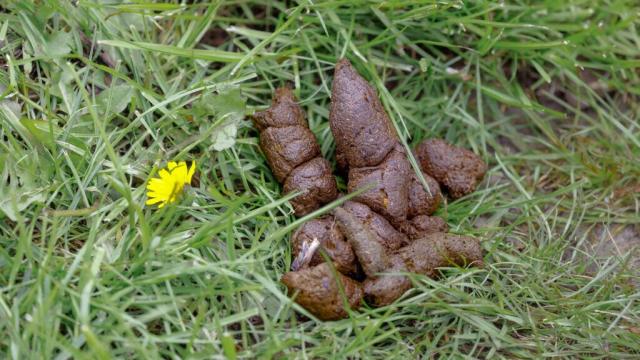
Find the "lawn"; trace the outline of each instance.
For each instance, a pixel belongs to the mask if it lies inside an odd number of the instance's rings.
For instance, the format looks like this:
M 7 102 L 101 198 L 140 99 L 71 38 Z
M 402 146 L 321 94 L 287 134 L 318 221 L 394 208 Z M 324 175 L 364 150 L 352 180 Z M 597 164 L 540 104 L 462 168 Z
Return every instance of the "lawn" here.
M 637 358 L 640 354 L 640 244 L 640 11 L 637 0 L 379 1 L 234 1 L 3 0 L 0 9 L 0 359 L 207 358 Z M 326 158 L 334 160 L 335 145 L 328 124 L 333 64 L 344 56 L 375 86 L 394 124 L 410 147 L 427 137 L 440 137 L 480 154 L 490 169 L 476 193 L 446 204 L 438 211 L 455 233 L 479 237 L 486 254 L 484 268 L 450 268 L 439 281 L 414 275 L 415 288 L 389 307 L 361 309 L 342 321 L 322 322 L 306 316 L 304 310 L 291 301 L 279 279 L 291 266 L 290 235 L 300 223 L 267 165 L 248 115 L 267 106 L 276 86 L 293 86 Z M 191 185 L 180 200 L 161 209 L 146 205 L 145 183 L 172 160 L 196 162 L 197 170 Z

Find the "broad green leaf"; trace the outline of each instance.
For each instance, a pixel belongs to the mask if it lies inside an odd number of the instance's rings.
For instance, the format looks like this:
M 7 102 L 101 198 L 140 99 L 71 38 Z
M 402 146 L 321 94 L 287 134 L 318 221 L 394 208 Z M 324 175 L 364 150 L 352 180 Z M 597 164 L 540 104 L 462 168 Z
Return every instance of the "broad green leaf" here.
M 101 110 L 107 113 L 120 113 L 125 110 L 131 101 L 133 94 L 133 88 L 128 85 L 115 85 L 117 86 L 112 86 L 99 94 L 96 99 L 96 103 L 101 107 Z
M 0 200 L 0 213 L 2 213 L 13 221 L 17 221 L 18 214 L 28 207 L 33 203 L 42 202 L 46 199 L 44 192 L 40 189 L 29 190 L 24 188 L 17 189 L 13 189 L 9 188 L 1 190 L 6 191 L 9 196 L 3 196 Z
M 215 129 L 211 135 L 212 149 L 218 151 L 230 148 L 234 145 L 237 134 L 237 128 L 244 117 L 246 106 L 246 102 L 242 96 L 239 88 L 236 87 L 221 91 L 217 94 L 212 93 L 204 95 L 193 107 L 194 116 L 204 127 L 213 120 L 215 123 Z
M 213 143 L 212 148 L 217 151 L 228 149 L 234 145 L 237 133 L 237 123 L 231 123 L 222 126 L 221 128 L 212 135 L 212 141 Z
M 64 56 L 70 53 L 71 49 L 70 44 L 73 42 L 71 34 L 64 32 L 56 32 L 48 39 L 43 49 L 46 55 L 54 58 Z
M 37 141 L 48 148 L 53 151 L 55 148 L 55 139 L 51 135 L 48 128 L 48 124 L 46 121 L 27 119 L 29 118 L 22 118 L 21 121 L 22 124 Z M 54 131 L 54 135 L 55 137 L 55 132 L 59 132 L 59 128 L 58 131 Z
M 212 110 L 217 117 L 222 117 L 229 114 L 235 114 L 235 116 L 243 117 L 246 106 L 246 103 L 242 96 L 239 88 L 233 88 L 225 92 L 222 92 L 212 98 L 210 104 Z
M 20 122 L 38 143 L 46 147 L 53 153 L 63 150 L 67 150 L 75 164 L 78 165 L 86 160 L 84 157 L 87 150 L 87 143 L 79 137 L 77 132 L 63 129 L 54 124 L 50 124 L 47 121 L 22 118 Z

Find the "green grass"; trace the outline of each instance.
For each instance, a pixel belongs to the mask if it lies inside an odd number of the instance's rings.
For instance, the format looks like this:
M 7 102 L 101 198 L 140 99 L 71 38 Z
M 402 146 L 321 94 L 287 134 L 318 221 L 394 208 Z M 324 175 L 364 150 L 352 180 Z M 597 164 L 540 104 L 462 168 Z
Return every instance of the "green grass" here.
M 636 357 L 640 355 L 640 295 L 633 253 L 596 260 L 583 245 L 596 235 L 640 223 L 640 8 L 635 0 L 502 1 L 329 1 L 269 2 L 264 1 L 158 2 L 9 0 L 0 5 L 0 221 L 0 358 L 282 358 L 447 358 Z M 327 124 L 333 63 L 345 55 L 375 87 L 395 124 L 410 145 L 433 135 L 475 150 L 489 163 L 490 172 L 478 191 L 439 210 L 455 232 L 480 237 L 486 250 L 485 268 L 447 270 L 447 277 L 437 281 L 415 275 L 416 288 L 391 306 L 352 313 L 351 318 L 335 322 L 302 320 L 278 280 L 292 262 L 288 243 L 294 218 L 257 145 L 257 133 L 242 116 L 268 104 L 273 89 L 286 83 L 294 86 L 326 158 L 333 158 L 334 143 Z M 181 202 L 160 211 L 144 206 L 146 180 L 160 167 L 172 159 L 198 161 L 197 180 Z M 215 47 L 202 42 L 207 29 L 227 29 L 228 39 Z

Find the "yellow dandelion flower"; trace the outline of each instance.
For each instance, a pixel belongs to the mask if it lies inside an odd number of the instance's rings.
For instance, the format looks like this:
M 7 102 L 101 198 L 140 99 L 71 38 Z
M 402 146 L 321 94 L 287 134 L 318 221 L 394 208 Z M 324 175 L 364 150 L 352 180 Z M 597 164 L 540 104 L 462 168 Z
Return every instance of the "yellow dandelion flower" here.
M 194 160 L 189 168 L 184 161 L 178 162 L 170 161 L 166 168 L 159 171 L 159 178 L 154 178 L 150 179 L 147 185 L 147 198 L 146 205 L 158 204 L 160 209 L 166 205 L 176 201 L 186 185 L 190 184 L 192 177 L 195 172 L 196 165 Z

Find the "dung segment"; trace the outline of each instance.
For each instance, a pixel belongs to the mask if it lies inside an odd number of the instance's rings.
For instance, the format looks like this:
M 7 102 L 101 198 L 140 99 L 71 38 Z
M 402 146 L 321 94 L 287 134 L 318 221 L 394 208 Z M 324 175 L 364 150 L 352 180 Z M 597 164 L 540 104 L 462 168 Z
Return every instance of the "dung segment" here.
M 303 111 L 297 103 L 292 91 L 288 87 L 277 88 L 274 94 L 271 107 L 263 111 L 257 112 L 251 117 L 256 128 L 261 132 L 270 127 L 276 127 L 298 126 L 307 127 L 307 123 L 305 120 L 305 116 Z
M 260 146 L 274 175 L 279 182 L 284 184 L 285 193 L 301 190 L 302 194 L 292 200 L 291 203 L 297 216 L 302 216 L 311 212 L 336 198 L 338 194 L 335 179 L 331 172 L 331 168 L 328 162 L 320 156 L 320 149 L 315 137 L 309 129 L 302 110 L 296 102 L 292 91 L 288 88 L 278 88 L 274 95 L 271 107 L 263 111 L 257 112 L 252 116 L 253 123 L 260 132 Z
M 334 215 L 338 223 L 340 229 L 353 249 L 366 276 L 373 276 L 387 269 L 390 265 L 389 258 L 386 250 L 382 245 L 382 241 L 375 232 L 371 231 L 367 226 L 349 212 L 339 207 L 334 210 Z
M 359 189 L 367 187 L 372 188 L 355 197 L 354 200 L 365 204 L 375 211 L 382 215 L 394 224 L 406 219 L 409 208 L 409 185 L 411 180 L 410 173 L 411 168 L 402 147 L 398 144 L 389 153 L 381 163 L 375 166 L 365 167 L 356 167 L 350 164 L 348 180 L 348 191 L 353 192 Z
M 357 272 L 358 263 L 351 247 L 340 230 L 333 216 L 325 216 L 319 218 L 313 219 L 300 226 L 292 236 L 292 247 L 293 253 L 296 257 L 302 255 L 303 244 L 311 244 L 314 239 L 320 242 L 321 251 L 317 251 L 312 256 L 308 266 L 315 266 L 325 262 L 321 254 L 322 249 L 332 261 L 337 270 L 344 274 L 351 275 L 355 275 Z
M 479 156 L 469 150 L 454 146 L 441 139 L 429 139 L 420 143 L 416 149 L 416 153 L 420 162 L 423 171 L 430 175 L 443 185 L 451 197 L 456 199 L 475 191 L 477 185 L 483 178 L 487 170 L 486 165 Z
M 330 125 L 336 144 L 336 151 L 349 167 L 361 167 L 374 166 L 380 164 L 395 145 L 397 141 L 396 133 L 375 91 L 366 80 L 360 76 L 346 59 L 342 59 L 336 65 L 333 82 L 330 115 Z
M 396 255 L 401 258 L 410 272 L 426 275 L 432 277 L 436 275 L 436 269 L 448 266 L 460 266 L 473 265 L 478 266 L 482 265 L 482 250 L 479 241 L 472 237 L 443 233 L 433 233 L 415 241 L 406 247 L 398 251 Z
M 409 240 L 405 234 L 399 231 L 393 226 L 389 222 L 385 217 L 375 212 L 366 205 L 355 201 L 347 201 L 341 207 L 355 217 L 361 222 L 367 226 L 369 230 L 377 235 L 376 240 L 381 241 L 381 245 L 388 251 L 393 251 L 408 244 Z
M 411 282 L 406 276 L 398 275 L 399 272 L 409 272 L 434 277 L 438 275 L 437 269 L 442 267 L 451 266 L 482 265 L 482 250 L 478 240 L 470 237 L 441 233 L 434 233 L 417 240 L 393 254 L 390 262 L 394 264 L 384 272 L 392 273 L 369 278 L 364 282 L 365 296 L 367 302 L 375 306 L 382 306 L 390 304 L 403 294 L 407 289 L 411 288 Z
M 365 301 L 372 306 L 377 307 L 384 306 L 392 303 L 413 287 L 410 279 L 406 276 L 400 275 L 408 271 L 403 259 L 397 256 L 391 257 L 392 266 L 384 271 L 388 274 L 383 274 L 376 277 L 371 277 L 366 279 L 363 284 L 365 296 Z
M 403 230 L 408 236 L 412 240 L 423 237 L 432 233 L 439 232 L 444 232 L 448 231 L 448 226 L 446 222 L 442 218 L 438 216 L 418 215 L 402 225 Z
M 361 284 L 345 276 L 338 272 L 333 273 L 327 262 L 319 265 L 293 272 L 289 272 L 283 275 L 281 281 L 287 286 L 290 296 L 295 296 L 295 301 L 321 320 L 337 320 L 346 317 L 348 314 L 343 305 L 346 303 L 351 308 L 355 310 L 359 307 L 364 293 Z
M 307 127 L 297 126 L 288 126 L 286 127 L 271 127 L 264 130 L 260 135 L 260 145 L 272 171 L 277 180 L 282 183 L 296 167 L 315 158 L 320 155 L 320 149 L 313 134 Z
M 292 199 L 291 203 L 299 216 L 309 213 L 325 204 L 330 202 L 338 196 L 335 179 L 331 173 L 331 167 L 329 163 L 325 158 L 317 157 L 297 167 L 291 172 L 285 181 L 283 189 L 286 194 L 295 191 L 300 191 L 302 194 Z
M 423 176 L 428 186 L 428 191 L 423 185 L 417 175 L 411 170 L 411 178 L 409 186 L 409 198 L 408 217 L 411 218 L 421 215 L 431 215 L 437 210 L 440 205 L 442 200 L 442 196 L 439 184 L 436 180 L 424 172 Z

